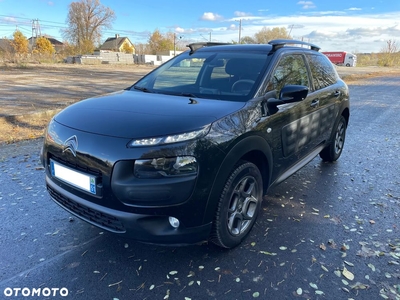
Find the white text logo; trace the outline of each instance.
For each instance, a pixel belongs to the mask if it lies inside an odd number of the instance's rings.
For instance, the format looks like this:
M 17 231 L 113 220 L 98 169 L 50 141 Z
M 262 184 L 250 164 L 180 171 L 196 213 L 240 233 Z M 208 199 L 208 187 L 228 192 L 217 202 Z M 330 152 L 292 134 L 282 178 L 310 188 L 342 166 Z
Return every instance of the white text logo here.
M 64 288 L 29 288 L 25 287 L 23 288 L 5 288 L 4 293 L 5 296 L 8 297 L 25 296 L 23 297 L 36 296 L 41 296 L 45 297 L 56 296 L 60 296 L 64 297 L 68 296 L 69 292 L 67 288 L 63 287 Z

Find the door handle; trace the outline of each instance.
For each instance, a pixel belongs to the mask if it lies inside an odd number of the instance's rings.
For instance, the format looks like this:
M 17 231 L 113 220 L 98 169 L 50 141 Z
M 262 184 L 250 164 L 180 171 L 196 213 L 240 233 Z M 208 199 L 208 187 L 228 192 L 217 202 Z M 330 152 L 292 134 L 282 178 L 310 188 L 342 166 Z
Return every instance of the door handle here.
M 319 106 L 319 99 L 315 99 L 314 101 L 313 99 L 310 105 L 310 107 L 314 107 L 312 108 L 317 107 Z
M 334 94 L 335 97 L 339 97 L 341 94 L 341 92 L 339 91 L 335 91 Z

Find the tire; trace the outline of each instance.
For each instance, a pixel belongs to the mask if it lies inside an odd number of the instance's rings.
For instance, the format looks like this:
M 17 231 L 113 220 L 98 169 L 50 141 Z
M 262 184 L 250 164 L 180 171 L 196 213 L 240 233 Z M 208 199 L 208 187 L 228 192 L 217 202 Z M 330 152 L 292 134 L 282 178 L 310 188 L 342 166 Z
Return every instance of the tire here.
M 226 181 L 220 197 L 211 235 L 211 241 L 217 245 L 224 248 L 232 248 L 240 244 L 250 231 L 254 224 L 260 209 L 263 195 L 263 183 L 261 174 L 257 166 L 249 162 L 241 161 L 235 167 Z
M 338 160 L 341 155 L 344 146 L 347 126 L 346 120 L 345 120 L 344 116 L 340 116 L 339 120 L 337 123 L 333 132 L 328 146 L 321 151 L 319 155 L 324 161 L 328 161 L 332 162 Z

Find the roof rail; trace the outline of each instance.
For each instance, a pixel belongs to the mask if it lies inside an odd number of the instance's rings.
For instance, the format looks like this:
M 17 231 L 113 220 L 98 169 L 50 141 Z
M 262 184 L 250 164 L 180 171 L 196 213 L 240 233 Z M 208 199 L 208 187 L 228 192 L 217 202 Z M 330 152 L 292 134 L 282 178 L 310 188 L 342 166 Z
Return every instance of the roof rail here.
M 196 43 L 192 43 L 186 46 L 190 48 L 190 54 L 192 54 L 197 50 L 203 47 L 215 46 L 222 45 L 229 45 L 232 43 L 228 43 L 210 42 L 200 42 Z
M 294 45 L 305 45 L 310 47 L 310 49 L 318 52 L 321 48 L 311 43 L 306 42 L 297 40 L 285 39 L 276 39 L 268 42 L 268 44 L 272 45 L 273 48 L 272 51 L 275 51 L 283 47 L 284 46 L 289 44 Z

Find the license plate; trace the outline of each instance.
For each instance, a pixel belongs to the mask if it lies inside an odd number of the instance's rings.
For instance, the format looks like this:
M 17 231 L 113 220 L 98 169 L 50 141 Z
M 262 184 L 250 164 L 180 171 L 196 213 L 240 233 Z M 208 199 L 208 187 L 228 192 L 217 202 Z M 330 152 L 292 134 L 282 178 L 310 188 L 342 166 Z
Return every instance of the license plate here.
M 68 167 L 62 165 L 58 163 L 53 160 L 50 160 L 50 167 L 52 176 L 73 186 L 93 194 L 96 194 L 96 177 L 85 174 L 81 172 L 76 171 Z

